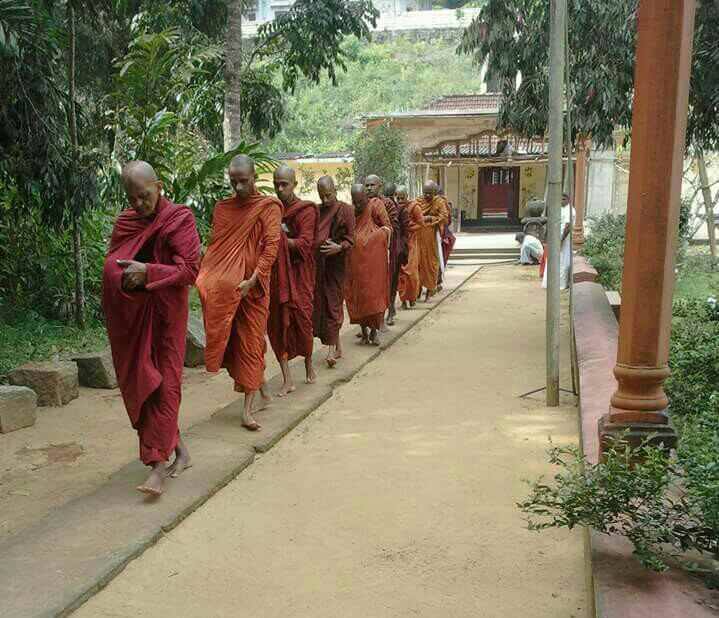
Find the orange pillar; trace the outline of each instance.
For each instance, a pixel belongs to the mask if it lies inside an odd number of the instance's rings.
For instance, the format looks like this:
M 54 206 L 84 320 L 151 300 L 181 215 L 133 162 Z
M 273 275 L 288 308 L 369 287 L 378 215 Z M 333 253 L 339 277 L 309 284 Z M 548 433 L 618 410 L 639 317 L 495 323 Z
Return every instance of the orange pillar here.
M 607 437 L 629 431 L 628 440 L 635 444 L 653 434 L 658 434 L 654 442 L 670 447 L 676 443 L 676 435 L 669 422 L 664 382 L 669 375 L 668 360 L 674 273 L 687 114 L 695 8 L 695 0 L 641 0 L 639 4 L 629 188 L 618 357 L 614 372 L 619 385 L 612 398 L 609 414 L 600 421 L 600 437 L 605 445 Z
M 573 244 L 576 249 L 581 249 L 585 243 L 584 232 L 584 224 L 586 208 L 587 183 L 589 156 L 591 148 L 591 139 L 580 137 L 578 141 L 575 174 L 575 181 L 574 204 L 576 214 L 573 231 Z

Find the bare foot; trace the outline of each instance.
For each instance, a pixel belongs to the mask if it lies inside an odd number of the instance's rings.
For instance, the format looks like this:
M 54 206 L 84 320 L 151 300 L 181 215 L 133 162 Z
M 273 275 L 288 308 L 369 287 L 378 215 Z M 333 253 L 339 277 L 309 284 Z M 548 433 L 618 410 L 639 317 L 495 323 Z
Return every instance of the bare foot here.
M 309 365 L 306 362 L 306 384 L 315 384 L 316 380 L 316 373 L 310 359 Z
M 387 316 L 386 324 L 389 326 L 391 326 L 395 325 L 395 314 L 393 313 Z
M 193 466 L 189 451 L 181 438 L 175 450 L 175 459 L 172 464 L 168 467 L 166 472 L 168 477 L 177 478 L 186 470 Z
M 260 424 L 255 420 L 249 412 L 244 412 L 242 419 L 242 426 L 250 431 L 259 431 L 261 428 Z
M 296 387 L 292 384 L 288 384 L 286 382 L 277 394 L 277 396 L 281 398 L 286 396 L 290 394 L 296 390 Z
M 380 346 L 380 342 L 379 333 L 377 330 L 372 330 L 368 340 L 368 343 L 373 346 Z
M 164 480 L 167 475 L 166 464 L 162 462 L 153 465 L 152 471 L 144 483 L 137 487 L 136 489 L 140 492 L 150 496 L 157 497 L 161 496 L 164 490 Z
M 331 368 L 331 369 L 335 367 L 337 363 L 337 359 L 330 353 L 326 359 L 326 362 L 329 368 Z
M 410 303 L 410 307 L 412 308 L 416 306 L 416 301 L 411 301 Z
M 258 408 L 258 412 L 264 410 L 269 407 L 273 400 L 272 396 L 269 392 L 266 383 L 263 383 L 260 389 L 261 400 L 260 405 Z
M 404 311 L 405 310 L 409 309 L 409 305 L 407 301 L 403 301 L 401 307 Z

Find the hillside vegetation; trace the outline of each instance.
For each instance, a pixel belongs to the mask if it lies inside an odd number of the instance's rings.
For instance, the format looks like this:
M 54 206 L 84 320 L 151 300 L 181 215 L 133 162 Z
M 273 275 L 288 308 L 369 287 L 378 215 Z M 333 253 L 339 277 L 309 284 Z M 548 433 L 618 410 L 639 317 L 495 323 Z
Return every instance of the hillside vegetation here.
M 467 58 L 456 54 L 456 43 L 443 40 L 429 42 L 412 40 L 403 36 L 387 42 L 367 44 L 354 39 L 348 40 L 345 44 L 349 57 L 346 73 L 340 73 L 336 88 L 326 79 L 316 86 L 303 81 L 288 102 L 288 114 L 283 131 L 268 144 L 273 153 L 295 152 L 316 154 L 349 150 L 358 130 L 360 117 L 366 113 L 418 109 L 440 95 L 480 92 L 483 87 L 478 69 Z

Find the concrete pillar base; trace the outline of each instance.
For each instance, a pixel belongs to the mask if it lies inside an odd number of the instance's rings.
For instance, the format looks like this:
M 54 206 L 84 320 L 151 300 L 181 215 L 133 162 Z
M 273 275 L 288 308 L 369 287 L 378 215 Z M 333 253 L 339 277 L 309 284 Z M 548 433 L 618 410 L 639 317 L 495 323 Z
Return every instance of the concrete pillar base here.
M 599 435 L 600 457 L 611 447 L 612 442 L 623 440 L 628 443 L 631 447 L 636 448 L 644 444 L 648 444 L 663 449 L 668 452 L 676 448 L 677 442 L 677 434 L 667 415 L 665 424 L 635 422 L 631 423 L 617 422 L 612 422 L 609 413 L 601 418 L 598 425 Z

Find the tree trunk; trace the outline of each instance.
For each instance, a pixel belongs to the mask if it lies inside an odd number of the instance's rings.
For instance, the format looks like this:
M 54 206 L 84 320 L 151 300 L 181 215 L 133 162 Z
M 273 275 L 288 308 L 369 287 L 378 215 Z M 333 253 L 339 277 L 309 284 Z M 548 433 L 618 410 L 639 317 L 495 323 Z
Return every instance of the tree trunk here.
M 566 0 L 551 0 L 550 49 L 549 120 L 548 124 L 549 136 L 549 189 L 547 235 L 548 249 L 547 272 L 546 339 L 547 368 L 546 403 L 548 407 L 557 407 L 559 403 L 560 309 L 560 272 L 562 185 L 563 123 L 565 60 L 564 37 L 566 14 Z
M 228 5 L 228 22 L 225 43 L 225 85 L 226 89 L 224 117 L 224 146 L 225 152 L 237 146 L 241 142 L 242 122 L 242 16 L 245 0 L 231 0 Z
M 76 70 L 76 29 L 75 12 L 72 4 L 68 2 L 67 9 L 69 32 L 69 50 L 68 73 L 69 94 L 68 111 L 68 125 L 72 151 L 72 164 L 77 169 L 78 161 L 78 142 L 76 108 L 75 102 L 76 94 L 75 74 Z M 71 203 L 73 197 L 69 195 L 68 204 L 72 216 L 73 238 L 73 252 L 75 275 L 75 321 L 80 328 L 85 326 L 85 294 L 81 228 L 79 222 L 79 214 L 76 205 Z
M 709 243 L 712 257 L 716 257 L 717 253 L 716 246 L 716 232 L 714 216 L 713 202 L 705 160 L 702 152 L 698 151 L 695 156 L 699 174 L 704 203 L 706 212 Z

